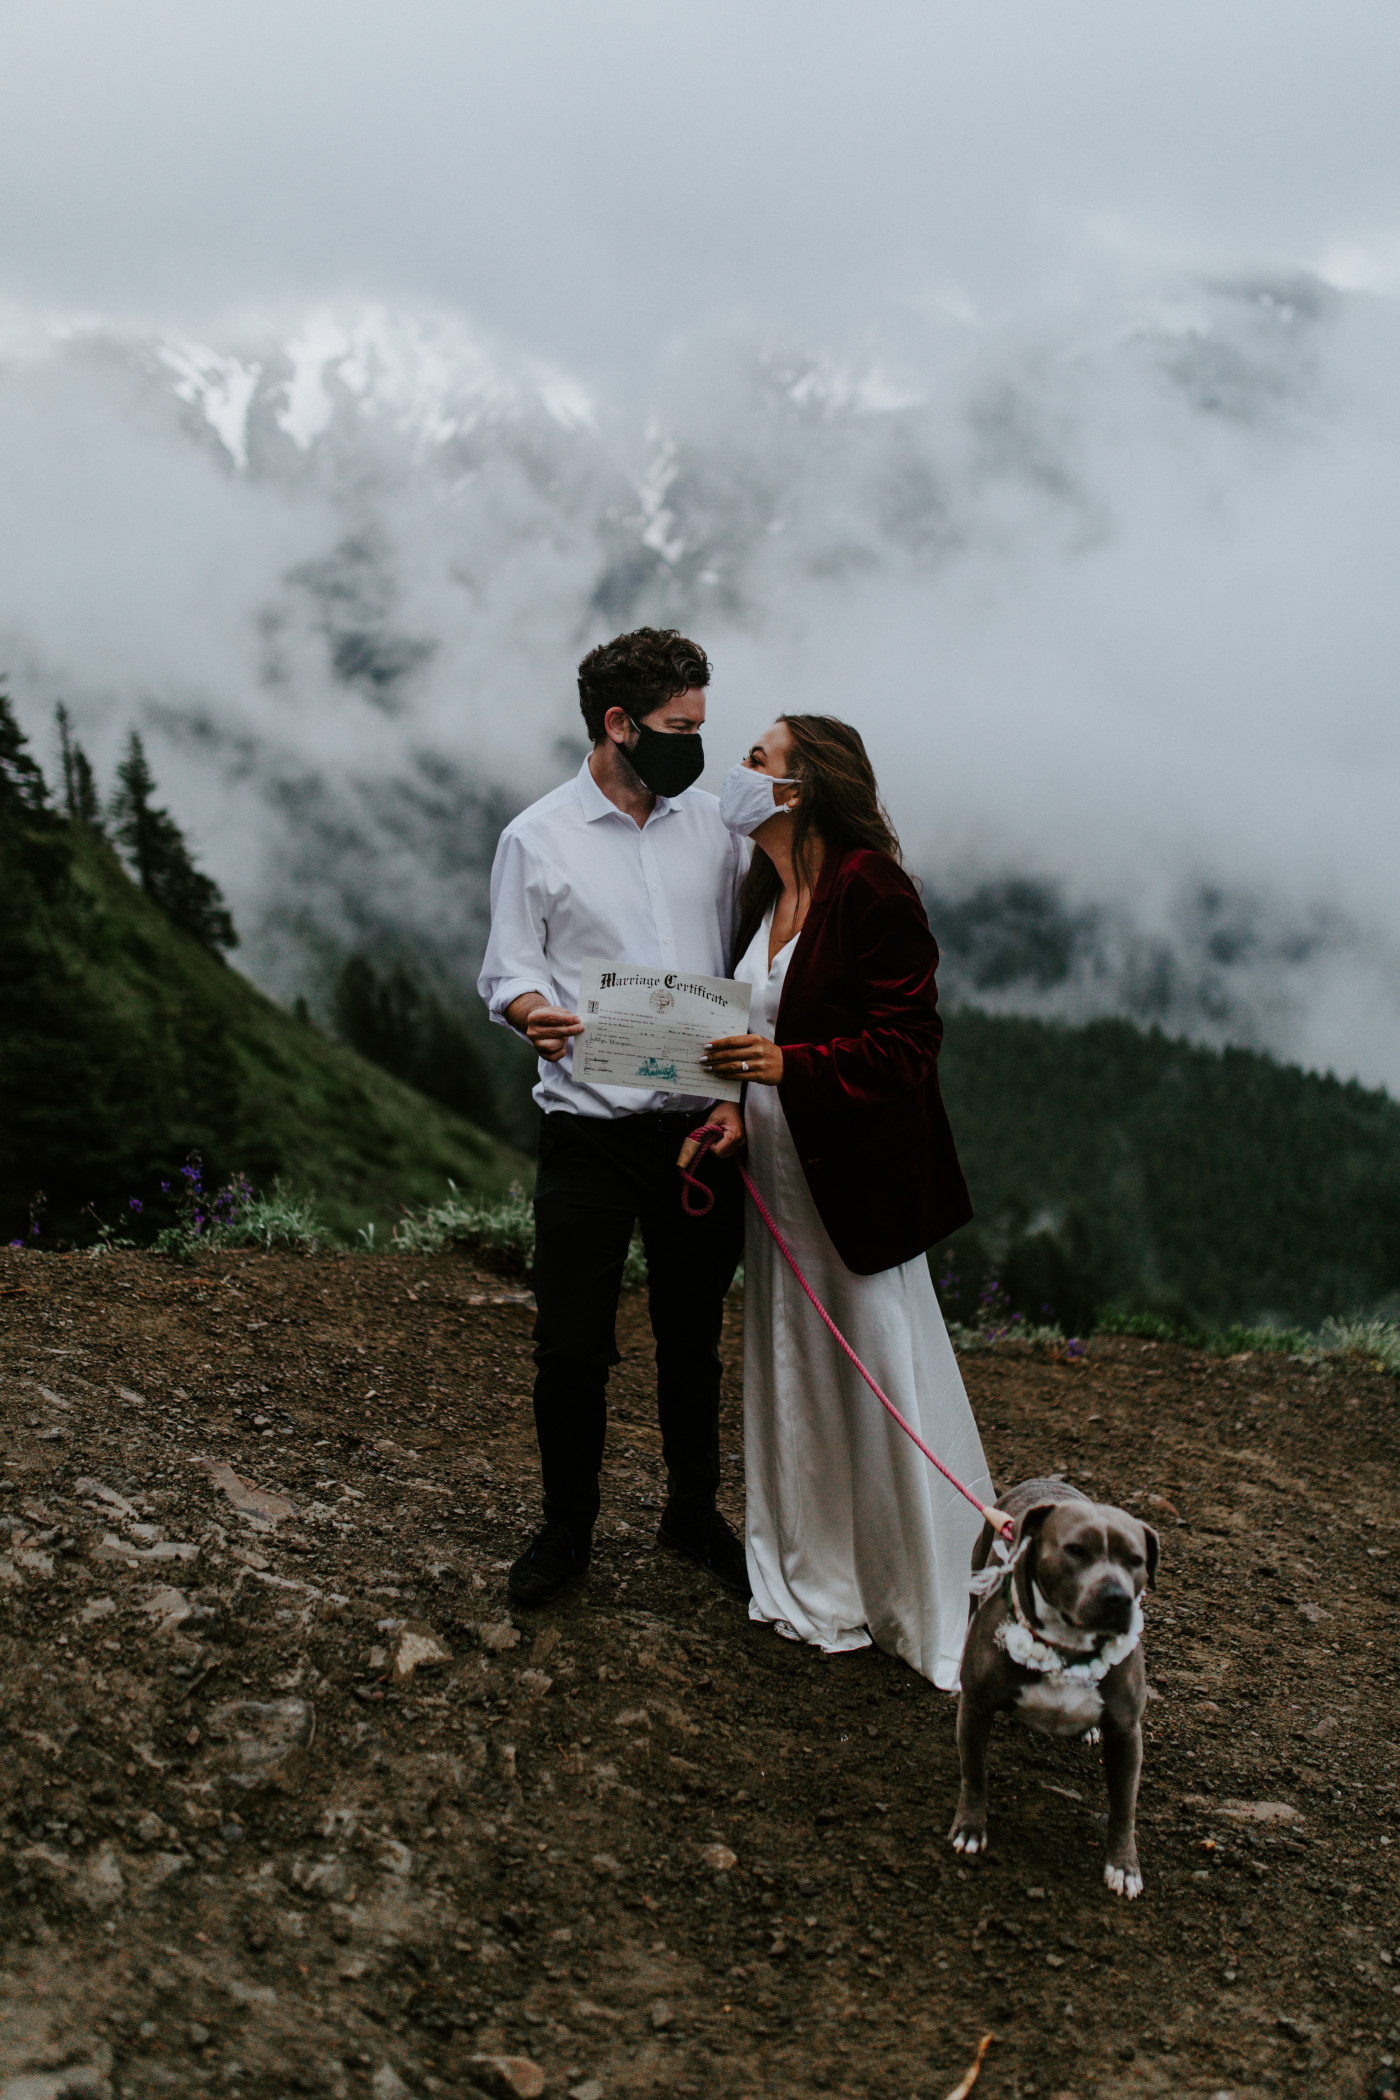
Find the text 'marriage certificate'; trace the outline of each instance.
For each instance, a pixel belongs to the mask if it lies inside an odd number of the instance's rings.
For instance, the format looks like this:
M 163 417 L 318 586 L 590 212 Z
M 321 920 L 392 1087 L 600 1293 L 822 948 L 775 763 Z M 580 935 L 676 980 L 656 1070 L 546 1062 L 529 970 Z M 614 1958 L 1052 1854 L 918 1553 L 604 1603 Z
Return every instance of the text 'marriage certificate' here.
M 583 1035 L 574 1039 L 572 1073 L 577 1081 L 738 1101 L 741 1082 L 723 1079 L 702 1069 L 701 1060 L 706 1044 L 722 1036 L 747 1033 L 751 988 L 743 983 L 683 972 L 649 969 L 584 958 L 581 966 L 578 1012 L 586 1027 Z

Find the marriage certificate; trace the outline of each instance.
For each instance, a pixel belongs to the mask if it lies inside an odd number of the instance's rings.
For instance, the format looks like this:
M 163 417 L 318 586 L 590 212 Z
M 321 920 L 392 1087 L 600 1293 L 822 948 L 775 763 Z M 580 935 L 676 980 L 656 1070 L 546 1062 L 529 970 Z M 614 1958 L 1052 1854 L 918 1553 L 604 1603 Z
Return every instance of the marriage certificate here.
M 586 1027 L 583 1035 L 574 1039 L 572 1073 L 580 1081 L 738 1101 L 742 1085 L 703 1070 L 701 1060 L 706 1045 L 718 1037 L 747 1033 L 751 987 L 738 981 L 584 959 L 581 966 L 578 1012 Z

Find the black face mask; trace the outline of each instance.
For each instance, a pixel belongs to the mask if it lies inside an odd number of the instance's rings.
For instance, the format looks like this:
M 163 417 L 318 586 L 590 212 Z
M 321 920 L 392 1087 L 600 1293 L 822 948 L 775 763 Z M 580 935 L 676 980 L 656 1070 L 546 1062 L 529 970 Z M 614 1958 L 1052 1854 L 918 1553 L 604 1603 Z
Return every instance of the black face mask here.
M 638 740 L 625 754 L 643 784 L 654 794 L 668 798 L 678 796 L 697 780 L 704 767 L 702 740 L 699 734 L 659 732 L 643 724 L 637 724 Z

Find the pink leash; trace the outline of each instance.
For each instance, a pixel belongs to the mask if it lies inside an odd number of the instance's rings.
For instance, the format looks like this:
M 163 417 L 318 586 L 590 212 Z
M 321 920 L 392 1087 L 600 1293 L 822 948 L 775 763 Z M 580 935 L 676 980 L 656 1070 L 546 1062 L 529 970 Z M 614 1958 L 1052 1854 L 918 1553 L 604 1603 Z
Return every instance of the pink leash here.
M 976 1508 L 993 1530 L 1010 1543 L 1014 1536 L 1014 1524 L 1002 1512 L 981 1502 L 926 1445 L 900 1410 L 894 1405 L 855 1352 L 813 1290 L 747 1169 L 736 1162 L 744 1186 L 801 1288 L 837 1344 L 895 1422 L 954 1489 Z M 685 1168 L 681 1168 L 683 1210 L 692 1217 L 708 1214 L 715 1200 L 713 1191 Z M 699 1147 L 696 1163 L 724 1133 L 719 1126 L 706 1125 L 689 1134 Z

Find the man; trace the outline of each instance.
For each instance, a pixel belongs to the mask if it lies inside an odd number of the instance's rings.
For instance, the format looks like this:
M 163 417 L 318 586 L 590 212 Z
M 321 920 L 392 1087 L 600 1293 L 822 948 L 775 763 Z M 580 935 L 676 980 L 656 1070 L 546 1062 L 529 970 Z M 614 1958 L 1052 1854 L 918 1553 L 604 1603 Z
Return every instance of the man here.
M 667 1495 L 659 1541 L 694 1558 L 740 1595 L 749 1595 L 743 1546 L 715 1507 L 719 1476 L 719 1339 L 724 1301 L 742 1246 L 741 1189 L 731 1167 L 715 1170 L 716 1204 L 703 1220 L 682 1213 L 676 1160 L 685 1133 L 703 1118 L 725 1125 L 717 1157 L 742 1145 L 742 1121 L 734 1104 L 576 1081 L 571 1073 L 580 969 L 584 958 L 725 976 L 743 848 L 721 822 L 716 799 L 692 786 L 703 766 L 701 736 L 710 666 L 703 650 L 674 630 L 641 629 L 594 649 L 578 667 L 580 705 L 593 747 L 576 777 L 531 806 L 503 831 L 492 870 L 492 928 L 478 988 L 493 1018 L 525 1035 L 541 1058 L 534 1096 L 542 1111 L 535 1202 L 535 1416 L 542 1468 L 544 1525 L 509 1571 L 508 1590 L 517 1603 L 546 1603 L 587 1567 L 599 1505 L 609 1369 L 617 1360 L 615 1321 L 623 1264 L 638 1221 L 647 1257 Z

